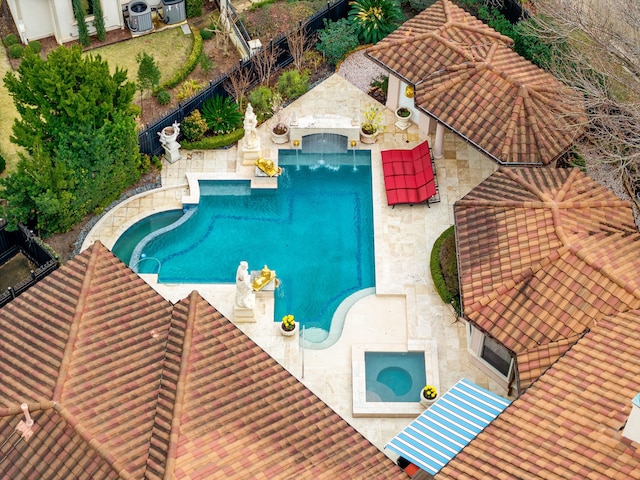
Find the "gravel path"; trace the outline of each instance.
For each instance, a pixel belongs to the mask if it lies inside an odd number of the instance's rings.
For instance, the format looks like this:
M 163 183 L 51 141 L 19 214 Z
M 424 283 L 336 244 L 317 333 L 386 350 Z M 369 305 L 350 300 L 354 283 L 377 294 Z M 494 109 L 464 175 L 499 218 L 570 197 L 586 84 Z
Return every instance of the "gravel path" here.
M 387 72 L 364 55 L 365 49 L 360 49 L 348 56 L 340 65 L 337 73 L 354 85 L 366 93 L 368 93 L 371 81 L 375 79 L 382 74 Z

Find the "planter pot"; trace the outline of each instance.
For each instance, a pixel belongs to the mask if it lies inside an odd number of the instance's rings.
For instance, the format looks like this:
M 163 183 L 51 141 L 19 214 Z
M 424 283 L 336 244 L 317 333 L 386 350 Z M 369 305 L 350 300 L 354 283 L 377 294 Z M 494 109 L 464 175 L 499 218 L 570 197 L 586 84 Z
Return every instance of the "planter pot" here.
M 408 128 L 410 124 L 411 112 L 409 109 L 409 115 L 407 116 L 402 116 L 397 112 L 401 109 L 397 109 L 395 113 L 396 119 L 397 120 L 396 125 L 399 128 L 404 129 Z
M 285 330 L 282 325 L 282 322 L 280 325 L 280 331 L 283 336 L 292 336 L 296 334 L 298 329 L 298 323 L 296 322 L 293 330 Z
M 436 401 L 438 397 L 436 395 L 436 397 L 432 399 L 428 399 L 425 397 L 424 396 L 422 391 L 421 389 L 420 396 L 420 404 L 424 406 L 424 407 L 428 407 Z
M 371 144 L 375 143 L 377 134 L 379 132 L 376 132 L 372 134 L 368 134 L 360 130 L 360 139 L 361 143 L 366 144 Z
M 285 133 L 281 134 L 275 133 L 272 129 L 271 134 L 271 138 L 274 144 L 283 144 L 289 142 L 289 130 L 287 129 Z

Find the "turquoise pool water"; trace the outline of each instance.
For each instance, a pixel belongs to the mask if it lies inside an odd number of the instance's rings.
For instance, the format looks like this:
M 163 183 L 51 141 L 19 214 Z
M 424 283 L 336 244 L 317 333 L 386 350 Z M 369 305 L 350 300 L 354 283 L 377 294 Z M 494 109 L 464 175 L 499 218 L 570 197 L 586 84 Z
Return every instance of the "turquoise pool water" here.
M 366 400 L 370 402 L 418 402 L 420 398 L 420 389 L 425 386 L 426 376 L 424 352 L 365 352 Z
M 201 195 L 199 204 L 191 208 L 175 223 L 167 227 L 170 222 L 167 217 L 152 216 L 131 227 L 117 242 L 113 250 L 126 263 L 131 262 L 131 253 L 138 244 L 142 260 L 135 260 L 140 273 L 157 273 L 160 283 L 235 283 L 235 272 L 240 261 L 248 260 L 250 270 L 260 270 L 265 264 L 277 272 L 280 284 L 275 293 L 275 321 L 290 313 L 306 327 L 329 332 L 333 315 L 340 303 L 355 292 L 375 286 L 370 152 L 362 151 L 339 154 L 304 154 L 281 150 L 279 163 L 284 169 L 276 189 L 251 189 L 248 181 L 205 181 L 200 183 Z M 156 236 L 145 234 L 149 228 L 166 231 Z M 147 227 L 146 222 L 156 223 L 154 227 Z M 313 341 L 323 341 L 321 334 Z

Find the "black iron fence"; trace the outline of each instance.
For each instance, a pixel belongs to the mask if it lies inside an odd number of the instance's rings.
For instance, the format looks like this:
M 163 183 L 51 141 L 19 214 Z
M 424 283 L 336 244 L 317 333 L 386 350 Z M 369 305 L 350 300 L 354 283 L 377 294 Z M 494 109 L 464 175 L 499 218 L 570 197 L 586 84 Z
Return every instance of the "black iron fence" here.
M 35 237 L 27 228 L 20 226 L 18 230 L 12 232 L 6 231 L 6 221 L 0 221 L 0 266 L 19 253 L 21 253 L 36 266 L 26 278 L 18 280 L 14 286 L 8 288 L 5 292 L 0 293 L 0 308 L 4 305 L 58 268 L 60 264 L 58 260 L 47 250 L 40 245 Z
M 196 109 L 200 109 L 206 100 L 217 95 L 228 95 L 224 87 L 230 76 L 236 74 L 238 69 L 245 69 L 249 72 L 252 83 L 251 87 L 255 87 L 259 82 L 252 59 L 241 61 L 235 68 L 214 80 L 210 81 L 208 86 L 189 99 L 181 103 L 163 117 L 146 126 L 138 135 L 139 146 L 142 153 L 152 156 L 159 156 L 164 153 L 158 134 L 166 127 L 176 122 L 181 123 L 183 119 Z M 318 31 L 324 29 L 324 19 L 335 21 L 347 17 L 349 8 L 349 0 L 337 0 L 333 2 L 328 2 L 325 8 L 307 19 L 302 25 L 308 35 L 312 37 L 316 35 Z M 288 66 L 293 60 L 287 44 L 286 36 L 282 35 L 272 41 L 269 47 L 281 52 L 278 57 L 276 65 L 278 69 Z

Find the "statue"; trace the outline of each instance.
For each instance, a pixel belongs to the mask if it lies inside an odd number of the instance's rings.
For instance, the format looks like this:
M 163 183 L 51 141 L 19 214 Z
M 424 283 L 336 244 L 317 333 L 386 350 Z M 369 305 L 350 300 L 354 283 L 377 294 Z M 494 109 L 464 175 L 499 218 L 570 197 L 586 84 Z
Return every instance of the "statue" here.
M 253 309 L 255 305 L 255 296 L 251 285 L 250 276 L 248 269 L 248 263 L 245 261 L 241 261 L 237 269 L 236 276 L 236 307 Z
M 253 110 L 253 106 L 249 103 L 246 110 L 244 120 L 244 126 L 245 134 L 244 139 L 246 148 L 250 150 L 258 147 L 258 140 L 256 128 L 257 126 L 257 117 Z
M 158 132 L 160 142 L 165 151 L 165 157 L 168 162 L 173 163 L 181 158 L 179 150 L 181 146 L 176 140 L 180 132 L 179 123 L 175 122 L 170 126 L 163 128 L 161 132 Z

